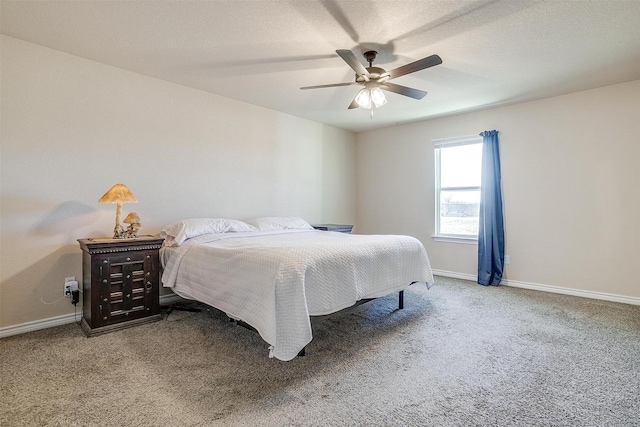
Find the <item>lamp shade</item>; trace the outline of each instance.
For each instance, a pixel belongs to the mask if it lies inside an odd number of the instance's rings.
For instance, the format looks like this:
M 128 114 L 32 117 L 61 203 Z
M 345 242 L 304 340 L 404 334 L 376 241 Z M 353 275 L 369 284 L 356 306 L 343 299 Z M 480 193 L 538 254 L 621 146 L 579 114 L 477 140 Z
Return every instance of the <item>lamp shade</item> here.
M 130 224 L 135 223 L 140 223 L 140 219 L 138 214 L 134 212 L 130 212 L 125 218 L 122 222 Z
M 107 203 L 137 203 L 137 200 L 128 188 L 123 184 L 117 184 L 110 188 L 99 200 L 98 203 L 104 204 Z

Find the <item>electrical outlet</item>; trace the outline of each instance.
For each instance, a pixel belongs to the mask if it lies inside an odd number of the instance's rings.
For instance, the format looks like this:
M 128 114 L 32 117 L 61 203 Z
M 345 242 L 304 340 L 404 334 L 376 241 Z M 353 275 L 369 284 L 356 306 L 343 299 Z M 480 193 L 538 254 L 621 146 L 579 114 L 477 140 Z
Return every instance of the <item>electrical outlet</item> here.
M 504 263 L 506 264 L 510 264 L 510 257 L 509 255 L 505 255 L 504 259 Z
M 65 280 L 63 291 L 64 291 L 64 296 L 68 296 L 71 295 L 71 291 L 78 290 L 78 283 L 75 278 L 76 277 L 66 277 Z

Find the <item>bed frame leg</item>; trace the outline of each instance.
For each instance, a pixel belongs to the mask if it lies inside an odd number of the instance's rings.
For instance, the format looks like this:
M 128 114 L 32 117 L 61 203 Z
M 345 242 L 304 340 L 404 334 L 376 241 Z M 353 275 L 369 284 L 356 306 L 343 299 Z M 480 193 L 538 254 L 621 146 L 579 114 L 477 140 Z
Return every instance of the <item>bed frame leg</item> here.
M 404 290 L 403 290 L 399 292 L 399 302 L 398 309 L 401 310 L 404 308 Z
M 297 357 L 304 357 L 306 353 L 306 347 L 305 347 L 301 349 L 298 354 Z

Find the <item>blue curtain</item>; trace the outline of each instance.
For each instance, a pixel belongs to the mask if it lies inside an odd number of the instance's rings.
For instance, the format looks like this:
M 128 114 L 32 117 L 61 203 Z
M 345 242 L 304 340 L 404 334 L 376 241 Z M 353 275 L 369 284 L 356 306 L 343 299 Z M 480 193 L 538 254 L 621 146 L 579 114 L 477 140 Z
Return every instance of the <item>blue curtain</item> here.
M 478 252 L 478 283 L 485 286 L 493 285 L 498 286 L 502 278 L 504 263 L 504 231 L 501 184 L 501 177 L 498 133 L 497 129 L 480 133 L 483 139 L 481 182 L 481 195 L 479 221 Z

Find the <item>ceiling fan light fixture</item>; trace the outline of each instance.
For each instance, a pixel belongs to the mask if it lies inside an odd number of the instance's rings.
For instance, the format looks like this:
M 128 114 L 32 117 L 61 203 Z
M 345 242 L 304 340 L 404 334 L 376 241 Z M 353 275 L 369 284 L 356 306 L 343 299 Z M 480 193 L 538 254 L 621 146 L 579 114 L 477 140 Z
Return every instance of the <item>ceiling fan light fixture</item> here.
M 355 100 L 359 107 L 369 109 L 371 109 L 371 96 L 370 92 L 368 88 L 362 88 L 356 96 Z
M 386 104 L 387 102 L 386 98 L 383 92 L 380 88 L 376 87 L 375 87 L 371 89 L 370 93 L 370 97 L 374 104 L 376 108 L 378 108 Z
M 371 88 L 367 87 L 361 89 L 356 96 L 355 100 L 359 107 L 367 109 L 371 109 L 373 104 L 377 108 L 381 107 L 387 103 L 386 97 L 380 88 L 376 87 Z

